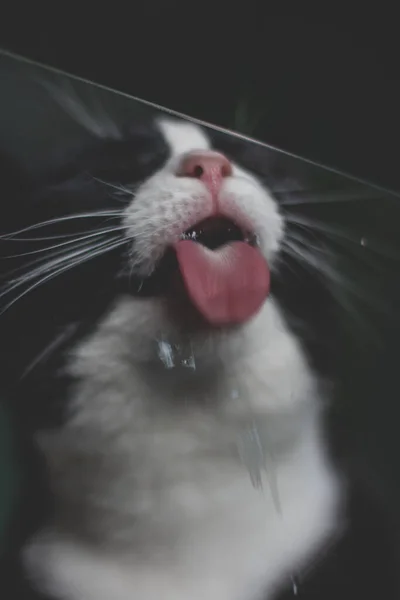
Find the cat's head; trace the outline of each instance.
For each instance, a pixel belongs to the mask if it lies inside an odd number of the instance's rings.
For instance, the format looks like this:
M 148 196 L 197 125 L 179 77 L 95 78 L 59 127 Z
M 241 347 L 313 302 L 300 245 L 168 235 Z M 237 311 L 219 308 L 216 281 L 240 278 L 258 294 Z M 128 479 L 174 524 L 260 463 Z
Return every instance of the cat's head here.
M 298 306 L 300 313 L 317 315 L 321 307 L 306 269 L 297 271 L 293 280 L 287 260 L 283 260 L 287 223 L 279 200 L 290 178 L 276 163 L 276 153 L 241 139 L 187 122 L 162 117 L 129 126 L 119 139 L 97 141 L 40 183 L 32 193 L 18 195 L 9 208 L 2 229 L 1 253 L 6 275 L 1 300 L 1 322 L 10 347 L 27 364 L 66 329 L 88 331 L 119 302 L 130 307 L 131 326 L 145 336 L 162 338 L 164 332 L 176 336 L 226 336 L 252 322 L 274 296 L 284 309 Z

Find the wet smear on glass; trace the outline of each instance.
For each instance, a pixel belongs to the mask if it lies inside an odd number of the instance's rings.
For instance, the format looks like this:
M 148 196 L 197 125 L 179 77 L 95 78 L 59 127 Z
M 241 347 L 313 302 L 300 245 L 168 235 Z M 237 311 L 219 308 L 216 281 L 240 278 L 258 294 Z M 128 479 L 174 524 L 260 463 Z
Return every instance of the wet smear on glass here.
M 196 365 L 195 361 L 194 356 L 192 353 L 189 358 L 183 358 L 181 361 L 182 366 L 195 370 L 196 369 Z
M 158 341 L 158 355 L 163 364 L 164 364 L 165 368 L 170 369 L 175 366 L 174 356 L 174 352 L 172 346 L 168 342 L 164 341 Z
M 269 487 L 273 504 L 279 517 L 283 517 L 282 512 L 282 507 L 280 502 L 273 450 L 268 447 L 265 440 L 265 436 L 260 435 L 259 429 L 254 419 L 249 426 L 245 428 L 239 440 L 238 449 L 240 458 L 247 469 L 248 470 L 251 482 L 255 489 L 263 491 L 263 474 L 265 474 Z M 293 595 L 297 597 L 299 594 L 299 588 L 296 576 L 292 575 L 290 579 Z M 231 394 L 232 398 L 239 398 L 238 390 L 232 390 Z
M 299 591 L 298 586 L 298 584 L 295 577 L 293 576 L 292 575 L 291 580 L 293 594 L 294 596 L 298 596 Z
M 176 345 L 172 345 L 168 342 L 164 340 L 158 340 L 158 355 L 166 369 L 171 369 L 179 365 L 186 368 L 194 370 L 196 369 L 196 363 L 192 347 L 190 347 L 189 351 L 184 353 L 180 347 Z
M 240 457 L 244 465 L 248 470 L 251 482 L 256 489 L 263 490 L 263 474 L 265 474 L 270 490 L 271 496 L 276 510 L 281 516 L 281 505 L 279 497 L 276 472 L 274 466 L 274 458 L 271 449 L 267 448 L 264 437 L 260 435 L 257 423 L 253 420 L 244 430 L 239 438 L 238 449 Z

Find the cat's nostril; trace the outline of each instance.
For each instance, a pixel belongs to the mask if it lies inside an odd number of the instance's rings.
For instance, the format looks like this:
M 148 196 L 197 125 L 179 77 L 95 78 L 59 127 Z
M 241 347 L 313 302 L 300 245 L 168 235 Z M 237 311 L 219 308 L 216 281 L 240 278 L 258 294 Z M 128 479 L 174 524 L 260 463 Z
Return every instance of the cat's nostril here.
M 202 178 L 200 177 L 204 174 L 204 170 L 202 166 L 200 165 L 196 165 L 193 170 L 193 176 L 197 178 Z

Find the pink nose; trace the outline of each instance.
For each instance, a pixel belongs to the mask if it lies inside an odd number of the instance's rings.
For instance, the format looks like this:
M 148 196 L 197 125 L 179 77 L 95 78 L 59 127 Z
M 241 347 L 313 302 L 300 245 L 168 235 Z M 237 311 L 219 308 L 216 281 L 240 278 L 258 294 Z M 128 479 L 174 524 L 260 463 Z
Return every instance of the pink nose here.
M 223 179 L 232 174 L 232 166 L 229 160 L 223 155 L 217 152 L 204 150 L 206 151 L 195 151 L 188 154 L 183 158 L 177 169 L 177 176 L 190 177 L 201 180 L 208 188 L 212 194 L 217 194 L 222 184 Z

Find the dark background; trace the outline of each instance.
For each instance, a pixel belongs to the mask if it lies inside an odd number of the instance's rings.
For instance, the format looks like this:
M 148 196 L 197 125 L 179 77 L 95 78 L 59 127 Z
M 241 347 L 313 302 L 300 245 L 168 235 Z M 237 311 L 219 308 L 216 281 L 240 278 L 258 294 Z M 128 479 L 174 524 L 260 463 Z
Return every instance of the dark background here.
M 335 13 L 320 18 L 294 14 L 281 16 L 260 7 L 265 3 L 243 2 L 236 9 L 233 3 L 148 3 L 135 2 L 124 15 L 109 3 L 101 16 L 93 7 L 87 19 L 83 17 L 83 7 L 75 13 L 57 4 L 57 14 L 30 12 L 24 6 L 17 18 L 9 16 L 3 4 L 0 26 L 0 47 L 127 93 L 240 132 L 252 135 L 270 144 L 399 191 L 400 87 L 398 22 L 390 15 L 358 13 L 357 18 Z M 366 463 L 371 463 L 386 482 L 394 505 L 400 500 L 400 444 L 398 435 L 400 384 L 398 374 L 398 341 L 400 328 L 396 313 L 399 300 L 400 199 L 379 198 L 379 203 L 342 203 L 336 216 L 326 213 L 326 220 L 336 219 L 342 226 L 352 228 L 354 236 L 374 234 L 383 247 L 390 242 L 392 254 L 364 255 L 362 267 L 350 251 L 346 269 L 360 285 L 366 300 L 372 290 L 381 294 L 378 310 L 365 310 L 363 318 L 374 326 L 374 342 L 356 328 L 344 343 L 343 394 L 347 426 L 364 454 Z M 349 313 L 348 322 L 352 323 L 354 313 Z M 369 269 L 374 259 L 375 273 Z
M 285 16 L 263 7 L 264 2 L 243 1 L 237 4 L 224 2 L 152 2 L 134 2 L 124 14 L 107 3 L 105 14 L 92 8 L 86 17 L 82 5 L 76 13 L 57 3 L 57 13 L 30 11 L 24 6 L 17 19 L 8 15 L 4 5 L 0 29 L 0 46 L 95 81 L 221 125 L 246 130 L 272 144 L 400 189 L 398 169 L 398 143 L 400 130 L 399 43 L 397 20 L 389 14 L 358 12 L 354 17 L 329 10 L 329 2 L 326 6 L 326 16 L 306 17 L 293 11 Z M 245 106 L 252 114 L 251 121 L 259 117 L 257 128 L 244 125 L 238 114 L 238 105 Z

